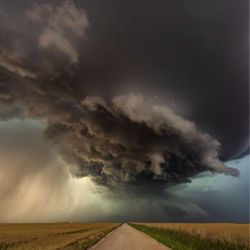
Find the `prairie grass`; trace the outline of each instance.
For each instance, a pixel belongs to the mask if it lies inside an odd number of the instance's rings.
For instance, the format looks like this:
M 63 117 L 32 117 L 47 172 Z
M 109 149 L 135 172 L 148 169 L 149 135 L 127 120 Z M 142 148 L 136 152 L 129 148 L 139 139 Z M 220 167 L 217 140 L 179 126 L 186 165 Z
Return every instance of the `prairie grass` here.
M 245 250 L 249 249 L 249 245 L 246 242 L 238 240 L 230 241 L 224 238 L 208 237 L 195 232 L 196 231 L 190 232 L 186 231 L 180 228 L 173 228 L 154 226 L 150 224 L 130 224 L 130 225 L 154 238 L 165 245 L 172 248 L 174 250 Z

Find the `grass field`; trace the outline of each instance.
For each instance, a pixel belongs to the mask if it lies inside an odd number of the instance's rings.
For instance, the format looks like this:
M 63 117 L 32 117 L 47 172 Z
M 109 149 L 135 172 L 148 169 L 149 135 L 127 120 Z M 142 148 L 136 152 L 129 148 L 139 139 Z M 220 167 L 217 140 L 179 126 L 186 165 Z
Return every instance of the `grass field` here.
M 147 234 L 175 250 L 204 250 L 208 249 L 219 250 L 242 250 L 249 249 L 249 224 L 199 224 L 169 223 L 135 223 L 137 224 L 130 224 L 137 229 Z
M 67 250 L 80 249 L 82 250 L 87 249 L 94 244 L 111 231 L 119 225 L 114 223 L 80 224 L 60 223 L 55 223 L 51 224 L 0 224 L 0 250 L 9 250 L 16 249 L 21 250 L 37 249 L 35 250 L 44 249 L 65 249 Z

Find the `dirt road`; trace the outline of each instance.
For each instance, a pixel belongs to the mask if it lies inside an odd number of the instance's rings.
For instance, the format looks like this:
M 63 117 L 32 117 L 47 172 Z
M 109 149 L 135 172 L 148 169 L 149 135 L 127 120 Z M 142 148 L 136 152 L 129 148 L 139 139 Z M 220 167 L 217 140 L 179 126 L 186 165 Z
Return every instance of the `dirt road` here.
M 91 250 L 170 250 L 170 248 L 166 247 L 147 235 L 133 228 L 127 224 L 122 224 L 122 225 L 108 235 L 108 236 L 101 240 L 101 241 L 91 248 Z

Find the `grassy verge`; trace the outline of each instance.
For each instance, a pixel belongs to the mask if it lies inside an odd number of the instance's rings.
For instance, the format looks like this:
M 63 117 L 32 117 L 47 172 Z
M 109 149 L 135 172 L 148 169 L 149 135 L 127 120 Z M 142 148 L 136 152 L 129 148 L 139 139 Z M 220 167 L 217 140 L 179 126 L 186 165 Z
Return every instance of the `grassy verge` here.
M 145 233 L 154 238 L 158 241 L 174 250 L 231 250 L 247 250 L 250 248 L 243 244 L 244 243 L 238 242 L 232 243 L 225 240 L 219 240 L 204 238 L 197 234 L 191 234 L 180 230 L 176 230 L 163 228 L 159 228 L 136 224 L 130 224 L 131 226 Z

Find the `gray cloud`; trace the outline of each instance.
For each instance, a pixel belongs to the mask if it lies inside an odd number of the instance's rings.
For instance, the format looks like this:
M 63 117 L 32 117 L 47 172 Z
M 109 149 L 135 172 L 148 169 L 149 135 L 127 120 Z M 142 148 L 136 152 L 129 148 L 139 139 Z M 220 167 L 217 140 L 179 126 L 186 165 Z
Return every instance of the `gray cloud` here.
M 57 70 L 44 69 L 40 61 L 32 66 L 27 62 L 31 59 L 29 54 L 19 60 L 22 67 L 27 73 L 30 67 L 36 74 L 35 80 L 30 77 L 18 82 L 18 78 L 23 77 L 18 70 L 7 70 L 12 74 L 8 78 L 10 83 L 1 82 L 0 89 L 4 91 L 5 97 L 0 99 L 6 104 L 6 95 L 11 101 L 10 106 L 25 110 L 24 116 L 47 121 L 48 125 L 45 133 L 48 139 L 57 147 L 59 152 L 67 162 L 71 162 L 78 166 L 77 176 L 89 176 L 98 184 L 114 190 L 137 192 L 149 187 L 154 187 L 159 191 L 169 186 L 190 181 L 196 174 L 207 171 L 238 176 L 238 171 L 232 168 L 226 167 L 219 159 L 220 143 L 208 134 L 200 131 L 193 122 L 188 120 L 177 114 L 166 105 L 160 104 L 141 94 L 134 93 L 105 97 L 101 95 L 93 96 L 88 94 L 96 86 L 81 85 L 78 78 L 69 80 L 73 70 L 71 63 L 77 61 L 76 52 L 70 44 L 79 38 L 83 38 L 88 24 L 86 13 L 83 9 L 76 8 L 72 1 L 64 1 L 59 5 L 48 3 L 36 4 L 26 12 L 26 16 L 33 22 L 41 26 L 37 35 L 38 40 L 48 47 L 56 45 L 58 50 L 66 52 L 72 60 L 64 65 L 69 70 L 65 73 L 58 60 L 52 57 L 52 63 L 58 64 Z M 16 114 L 8 111 L 5 117 Z M 43 21 L 46 14 L 49 21 Z M 80 90 L 75 86 L 81 86 Z M 38 49 L 36 56 L 40 53 Z
M 84 9 L 77 9 L 72 0 L 65 0 L 58 6 L 53 6 L 53 4 L 43 3 L 39 4 L 35 3 L 33 7 L 26 12 L 26 16 L 35 22 L 42 23 L 44 24 L 44 20 L 48 20 L 46 25 L 44 29 L 39 36 L 38 41 L 39 47 L 43 49 L 54 48 L 63 53 L 67 55 L 72 63 L 77 63 L 79 56 L 74 41 L 85 37 L 85 32 L 89 25 L 89 24 L 86 12 Z
M 208 171 L 227 175 L 238 176 L 239 172 L 232 167 L 228 167 L 221 160 L 220 150 L 228 147 L 233 153 L 242 140 L 249 133 L 245 128 L 247 110 L 244 105 L 247 91 L 237 92 L 228 82 L 228 78 L 233 79 L 238 74 L 227 65 L 227 71 L 234 75 L 223 76 L 219 72 L 228 59 L 223 56 L 228 54 L 218 44 L 213 32 L 208 31 L 207 25 L 196 19 L 195 25 L 188 22 L 187 31 L 179 28 L 180 23 L 178 18 L 187 15 L 181 12 L 172 19 L 173 14 L 167 15 L 166 10 L 172 11 L 180 10 L 178 3 L 171 3 L 167 1 L 157 1 L 151 4 L 147 3 L 142 11 L 148 19 L 132 16 L 128 18 L 126 8 L 141 6 L 128 1 L 114 2 L 107 9 L 100 1 L 100 6 L 96 8 L 92 1 L 86 1 L 86 9 L 80 1 L 15 1 L 16 9 L 8 2 L 0 2 L 0 29 L 2 36 L 0 36 L 0 120 L 33 118 L 47 124 L 41 132 L 47 138 L 46 145 L 49 149 L 45 152 L 38 147 L 36 152 L 37 166 L 28 167 L 32 177 L 41 175 L 44 183 L 53 176 L 58 176 L 57 186 L 62 188 L 64 182 L 68 183 L 67 175 L 89 178 L 117 201 L 116 192 L 125 200 L 118 203 L 126 210 L 125 201 L 133 204 L 135 208 L 133 212 L 143 204 L 150 204 L 146 208 L 154 208 L 154 214 L 166 215 L 166 211 L 173 217 L 177 214 L 188 217 L 207 216 L 206 208 L 195 201 L 186 202 L 186 206 L 173 198 L 171 194 L 164 192 L 179 184 L 189 183 L 199 174 Z M 217 13 L 201 15 L 209 20 L 213 17 L 218 18 L 218 30 L 224 32 L 225 28 L 219 21 L 224 12 L 211 4 L 212 9 Z M 207 36 L 196 23 L 209 33 L 209 39 L 191 40 L 190 45 L 197 44 L 194 48 L 182 43 L 193 34 Z M 49 158 L 51 163 L 45 164 L 49 174 L 40 175 L 41 163 L 37 151 L 41 151 L 44 159 Z M 25 178 L 15 179 L 15 173 L 22 173 L 17 164 L 10 173 L 21 188 L 22 183 L 28 183 Z M 190 112 L 180 113 L 178 105 L 183 101 Z M 17 192 L 13 186 L 5 184 L 0 188 Z M 237 123 L 226 120 L 227 113 L 231 120 L 231 112 L 234 114 L 232 120 L 242 121 Z M 151 10 L 163 10 L 152 18 Z M 177 27 L 172 29 L 168 24 L 173 22 Z M 210 48 L 205 44 L 213 44 L 216 49 Z M 190 12 L 196 12 L 189 3 Z M 89 39 L 85 39 L 89 26 Z M 67 165 L 74 165 L 74 168 L 67 169 Z M 233 99 L 232 90 L 237 98 Z M 127 217 L 133 218 L 132 212 Z M 161 34 L 172 34 L 165 37 Z M 202 53 L 206 56 L 199 58 Z M 57 189 L 52 185 L 51 190 Z M 4 174 L 8 175 L 6 168 Z M 135 37 L 132 42 L 130 37 Z
M 82 103 L 83 107 L 88 111 L 91 116 L 90 121 L 87 122 L 87 128 L 94 141 L 99 142 L 94 144 L 95 151 L 87 156 L 88 160 L 95 162 L 97 159 L 91 157 L 97 155 L 102 159 L 98 161 L 102 164 L 110 164 L 113 160 L 113 177 L 116 176 L 119 182 L 123 180 L 137 183 L 136 182 L 140 175 L 148 173 L 148 180 L 170 183 L 188 181 L 189 177 L 206 170 L 238 176 L 238 171 L 227 167 L 218 159 L 218 155 L 220 143 L 207 134 L 201 132 L 196 128 L 195 124 L 177 115 L 166 106 L 158 105 L 148 101 L 141 95 L 130 94 L 126 96 L 119 96 L 112 99 L 110 103 L 96 97 L 92 98 L 88 97 Z M 112 153 L 112 151 L 117 146 L 123 146 L 120 152 Z M 115 174 L 117 168 L 120 170 L 117 177 Z M 133 165 L 134 170 L 130 170 Z M 111 142 L 110 147 L 108 142 Z M 104 142 L 105 146 L 101 144 Z
M 0 177 L 0 196 L 1 200 L 0 207 L 0 222 L 40 222 L 73 220 L 86 221 L 162 221 L 218 221 L 247 222 L 249 213 L 246 201 L 249 195 L 248 185 L 249 179 L 247 166 L 250 157 L 227 163 L 241 171 L 242 177 L 233 179 L 229 176 L 218 175 L 214 176 L 206 174 L 195 178 L 192 183 L 179 185 L 163 190 L 157 190 L 157 192 L 146 192 L 136 196 L 132 193 L 120 193 L 110 192 L 105 188 L 98 187 L 88 178 L 76 178 L 71 175 L 78 172 L 78 167 L 65 161 L 58 153 L 56 149 L 58 145 L 53 147 L 44 137 L 44 131 L 48 125 L 35 120 L 26 119 L 21 121 L 16 119 L 11 119 L 5 122 L 0 122 L 0 156 L 1 160 Z M 112 174 L 107 168 L 103 170 L 108 174 Z M 238 202 L 231 204 L 231 200 Z M 236 211 L 233 216 L 232 211 Z
M 24 67 L 21 62 L 18 62 L 18 58 L 11 58 L 5 54 L 8 54 L 0 51 L 0 66 L 11 73 L 13 73 L 20 77 L 36 78 L 35 72 L 34 74 L 31 70 L 30 70 Z
M 17 8 L 16 12 L 5 3 L 0 3 L 5 12 L 1 13 L 1 22 L 0 27 L 2 36 L 0 38 L 0 69 L 2 68 L 21 77 L 25 77 L 34 78 L 39 76 L 42 77 L 46 75 L 46 80 L 50 81 L 59 76 L 63 70 L 67 74 L 71 72 L 71 66 L 76 65 L 81 55 L 79 49 L 87 40 L 86 34 L 89 24 L 87 13 L 85 8 L 77 7 L 73 1 L 68 0 L 58 1 L 49 2 L 45 1 L 37 2 L 33 2 L 25 1 L 21 8 Z
M 26 115 L 38 119 L 45 119 L 48 124 L 46 131 L 46 136 L 53 144 L 58 145 L 59 152 L 68 162 L 72 162 L 79 167 L 76 176 L 89 176 L 97 183 L 115 190 L 130 191 L 134 192 L 152 186 L 159 190 L 178 183 L 189 182 L 196 174 L 207 171 L 238 176 L 238 171 L 232 168 L 226 167 L 219 159 L 219 151 L 220 143 L 207 134 L 200 132 L 194 123 L 187 120 L 176 114 L 167 107 L 156 103 L 139 94 L 133 94 L 117 96 L 107 100 L 100 97 L 83 96 L 81 101 L 72 96 L 68 96 L 69 90 L 59 84 L 54 84 L 54 89 L 43 83 L 33 81 L 28 84 L 18 85 L 20 93 L 18 95 L 18 88 L 14 83 L 12 88 L 5 88 L 5 94 L 10 96 L 14 103 L 26 110 Z M 2 84 L 2 89 L 6 85 Z

